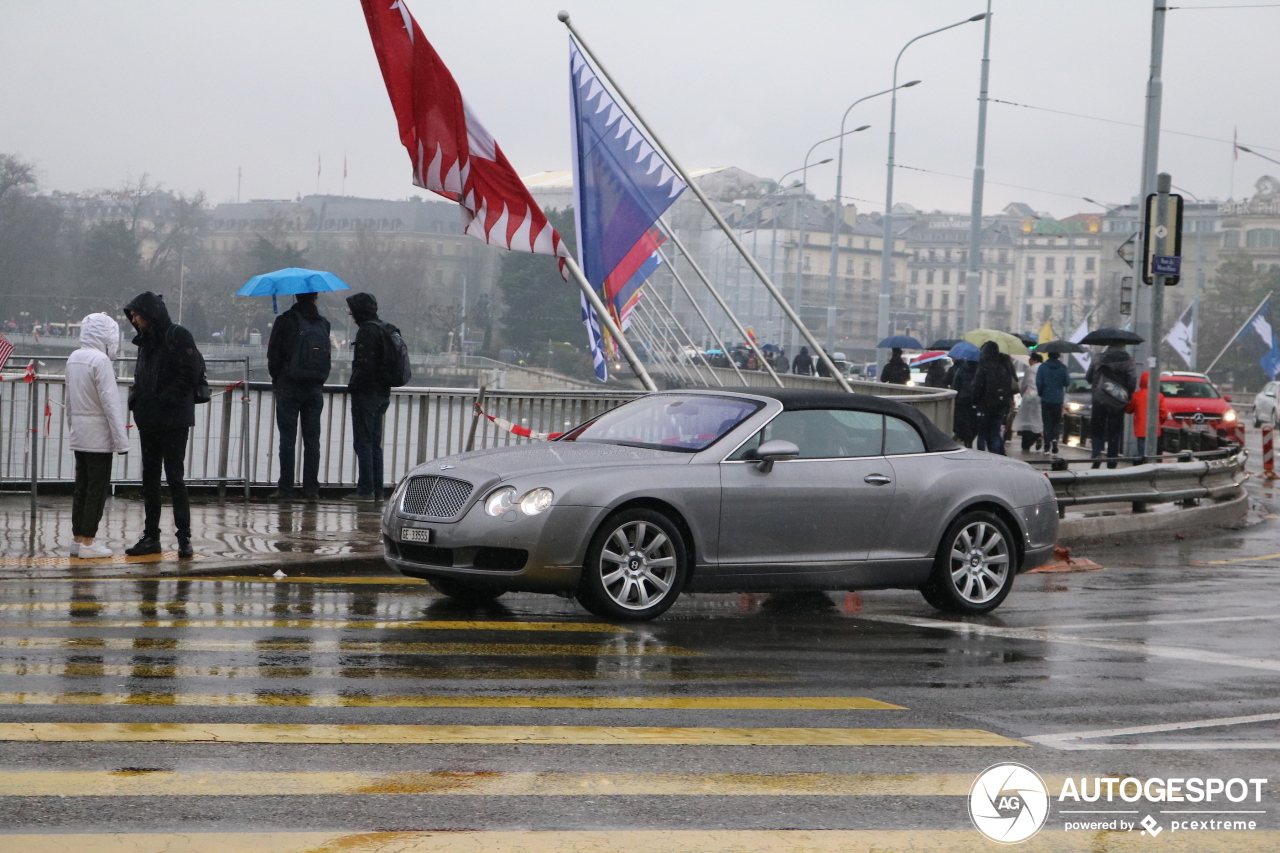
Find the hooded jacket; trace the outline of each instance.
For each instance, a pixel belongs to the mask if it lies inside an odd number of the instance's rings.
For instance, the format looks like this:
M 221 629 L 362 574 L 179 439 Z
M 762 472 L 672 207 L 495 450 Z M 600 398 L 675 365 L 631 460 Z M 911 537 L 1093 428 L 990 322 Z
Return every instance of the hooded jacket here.
M 1037 392 L 1043 404 L 1056 405 L 1062 405 L 1065 401 L 1065 391 L 1071 382 L 1068 367 L 1061 359 L 1049 358 L 1038 369 L 1035 376 Z
M 899 353 L 889 359 L 881 371 L 880 381 L 884 383 L 901 384 L 905 385 L 910 379 L 911 374 L 910 367 Z
M 386 355 L 386 338 L 377 313 L 377 300 L 372 294 L 360 292 L 347 297 L 346 301 L 359 328 L 354 342 L 352 371 L 348 387 L 351 392 L 372 392 L 387 394 L 390 387 L 385 382 L 383 366 Z
M 1133 430 L 1136 438 L 1146 438 L 1147 420 L 1146 416 L 1149 392 L 1149 372 L 1143 372 L 1139 381 L 1139 389 L 1133 393 L 1125 409 L 1126 413 L 1134 415 L 1133 422 Z M 1158 393 L 1158 424 L 1163 424 L 1171 416 L 1165 404 L 1165 397 L 1163 393 Z
M 997 344 L 991 340 L 981 346 L 979 363 L 973 377 L 971 397 L 974 406 L 980 414 L 991 416 L 1003 416 L 1010 410 L 1016 386 L 1016 377 L 1007 360 L 1001 353 Z
M 330 335 L 330 322 L 320 314 L 317 306 L 309 301 L 296 301 L 290 309 L 279 315 L 272 326 L 268 346 L 268 370 L 274 384 L 304 385 L 308 386 L 323 385 L 323 380 L 316 382 L 298 383 L 286 378 L 290 360 L 294 357 L 295 344 L 300 330 L 300 320 L 304 317 L 314 322 L 320 322 L 323 326 L 326 336 Z
M 120 329 L 115 320 L 105 313 L 95 313 L 84 318 L 81 323 L 80 348 L 69 356 L 66 366 L 67 399 L 66 410 L 70 432 L 70 446 L 73 451 L 100 453 L 123 453 L 128 447 L 124 407 L 120 398 L 112 362 L 116 358 Z
M 166 429 L 194 427 L 194 397 L 195 387 L 200 378 L 200 359 L 191 332 L 171 320 L 161 295 L 146 291 L 133 299 L 124 309 L 126 313 L 139 315 L 146 319 L 148 327 L 133 338 L 138 354 L 133 385 L 129 394 L 129 405 L 139 429 Z

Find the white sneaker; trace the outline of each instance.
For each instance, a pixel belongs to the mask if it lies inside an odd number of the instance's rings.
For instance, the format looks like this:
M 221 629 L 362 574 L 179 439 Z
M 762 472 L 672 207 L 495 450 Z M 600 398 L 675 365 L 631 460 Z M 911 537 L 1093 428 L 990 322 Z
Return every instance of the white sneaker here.
M 74 542 L 70 544 L 69 551 L 71 557 L 78 557 L 81 546 L 79 542 L 72 541 Z
M 96 543 L 80 546 L 78 556 L 82 559 L 96 559 L 114 556 L 112 550 L 106 546 Z

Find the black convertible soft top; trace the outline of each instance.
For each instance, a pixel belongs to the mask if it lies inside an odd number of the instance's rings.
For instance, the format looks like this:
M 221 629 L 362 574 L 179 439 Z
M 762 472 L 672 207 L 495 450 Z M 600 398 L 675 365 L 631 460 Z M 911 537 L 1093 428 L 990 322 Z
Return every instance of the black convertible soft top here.
M 936 426 L 916 408 L 897 402 L 891 397 L 808 389 L 751 387 L 747 388 L 726 388 L 722 390 L 778 399 L 787 411 L 818 409 L 841 409 L 871 412 L 899 417 L 912 423 L 920 433 L 928 451 L 935 452 L 962 449 L 960 445 Z

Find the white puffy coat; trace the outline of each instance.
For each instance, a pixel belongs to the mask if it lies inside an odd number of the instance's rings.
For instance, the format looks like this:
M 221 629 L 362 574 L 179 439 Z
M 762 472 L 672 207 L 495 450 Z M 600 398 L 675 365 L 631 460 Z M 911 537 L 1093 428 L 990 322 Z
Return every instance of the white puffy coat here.
M 67 399 L 66 411 L 70 428 L 70 446 L 73 451 L 105 453 L 124 452 L 128 447 L 124 407 L 121 400 L 112 363 L 118 349 L 119 327 L 115 320 L 103 313 L 96 313 L 83 318 L 80 335 L 81 347 L 69 357 L 66 365 Z

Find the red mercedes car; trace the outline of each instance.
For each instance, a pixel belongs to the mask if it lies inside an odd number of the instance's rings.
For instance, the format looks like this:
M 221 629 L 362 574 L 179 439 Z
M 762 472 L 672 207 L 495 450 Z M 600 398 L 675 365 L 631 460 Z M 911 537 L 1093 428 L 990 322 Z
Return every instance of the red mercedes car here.
M 1232 400 L 1229 395 L 1222 395 L 1204 374 L 1185 372 L 1165 372 L 1161 378 L 1161 389 L 1170 417 L 1164 426 L 1213 431 L 1242 445 L 1245 439 L 1244 426 L 1231 405 Z

